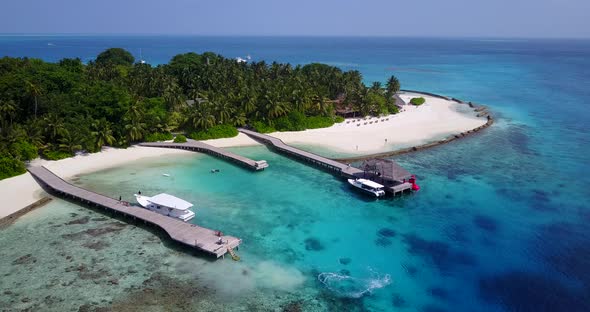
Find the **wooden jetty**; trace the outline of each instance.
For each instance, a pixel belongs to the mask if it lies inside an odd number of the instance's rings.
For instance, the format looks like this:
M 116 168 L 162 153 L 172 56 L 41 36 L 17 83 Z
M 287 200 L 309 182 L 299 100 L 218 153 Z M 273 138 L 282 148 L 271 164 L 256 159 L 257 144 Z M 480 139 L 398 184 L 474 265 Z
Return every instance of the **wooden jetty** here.
M 398 194 L 402 194 L 407 191 L 411 191 L 412 189 L 412 184 L 408 182 L 404 182 L 402 183 L 393 185 L 385 187 L 386 191 L 392 193 L 394 196 Z
M 287 145 L 281 140 L 277 138 L 246 129 L 240 128 L 239 131 L 273 148 L 278 151 L 326 169 L 340 176 L 348 178 L 366 178 L 384 185 L 386 192 L 396 195 L 412 189 L 412 184 L 404 181 L 412 175 L 392 160 L 373 160 L 379 162 L 379 168 L 374 168 L 364 163 L 361 169 L 309 152 Z M 369 170 L 371 169 L 379 169 L 377 170 Z
M 254 139 L 272 147 L 276 150 L 286 154 L 326 169 L 341 176 L 352 178 L 358 177 L 363 174 L 363 170 L 351 166 L 328 158 L 287 145 L 280 139 L 253 131 L 241 128 L 238 129 L 238 130 Z
M 364 171 L 365 177 L 366 177 L 385 186 L 385 191 L 394 194 L 392 195 L 402 194 L 406 191 L 412 191 L 412 185 L 409 181 L 412 176 L 408 171 L 392 160 L 384 159 L 369 159 L 362 162 L 361 167 Z
M 224 235 L 218 236 L 218 232 L 213 230 L 201 227 L 159 214 L 137 206 L 131 206 L 127 203 L 75 186 L 65 181 L 46 168 L 42 167 L 29 167 L 28 170 L 39 183 L 55 193 L 64 197 L 69 197 L 86 204 L 92 205 L 117 213 L 152 224 L 162 229 L 169 235 L 171 239 L 185 245 L 202 251 L 215 256 L 217 258 L 222 257 L 231 250 L 239 246 L 242 241 L 238 238 Z
M 214 146 L 198 141 L 189 139 L 186 143 L 153 142 L 147 143 L 141 143 L 138 145 L 149 147 L 172 148 L 188 150 L 198 152 L 206 153 L 213 156 L 228 160 L 253 170 L 258 171 L 263 170 L 268 167 L 268 163 L 264 160 L 256 161 Z

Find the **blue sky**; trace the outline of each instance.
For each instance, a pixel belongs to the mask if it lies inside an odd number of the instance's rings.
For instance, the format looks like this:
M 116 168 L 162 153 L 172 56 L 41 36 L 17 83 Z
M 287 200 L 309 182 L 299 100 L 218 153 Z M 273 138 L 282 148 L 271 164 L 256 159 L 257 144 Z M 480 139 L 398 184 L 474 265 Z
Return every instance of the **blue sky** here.
M 167 34 L 232 35 L 287 35 L 386 36 L 479 37 L 590 37 L 590 0 L 364 0 L 314 0 L 287 1 L 283 0 L 253 0 L 249 1 L 221 0 L 158 0 L 2 0 L 0 15 L 0 33 L 30 33 Z

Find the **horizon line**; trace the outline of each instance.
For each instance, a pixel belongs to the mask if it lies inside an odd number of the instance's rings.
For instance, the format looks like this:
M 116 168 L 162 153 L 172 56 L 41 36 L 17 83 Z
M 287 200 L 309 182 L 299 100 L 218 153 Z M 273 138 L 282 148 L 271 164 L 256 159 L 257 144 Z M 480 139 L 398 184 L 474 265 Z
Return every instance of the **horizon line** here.
M 36 36 L 40 37 L 63 36 L 140 36 L 147 37 L 151 36 L 206 37 L 224 37 L 265 38 L 406 38 L 429 39 L 482 39 L 515 40 L 569 40 L 589 40 L 589 37 L 562 36 L 564 37 L 550 36 L 543 37 L 539 36 L 500 36 L 480 35 L 476 36 L 446 35 L 347 35 L 325 34 L 258 34 L 208 34 L 186 33 L 94 33 L 73 33 L 75 32 L 61 33 L 58 32 L 54 33 L 32 33 L 6 33 L 0 32 L 0 36 Z

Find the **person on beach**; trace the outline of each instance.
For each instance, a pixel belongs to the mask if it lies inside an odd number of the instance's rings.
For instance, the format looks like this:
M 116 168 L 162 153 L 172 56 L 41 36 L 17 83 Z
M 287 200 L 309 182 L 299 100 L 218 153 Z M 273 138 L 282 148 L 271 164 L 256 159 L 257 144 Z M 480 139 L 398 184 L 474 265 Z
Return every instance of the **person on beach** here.
M 123 200 L 122 199 L 121 195 L 120 197 L 119 195 L 119 201 Z

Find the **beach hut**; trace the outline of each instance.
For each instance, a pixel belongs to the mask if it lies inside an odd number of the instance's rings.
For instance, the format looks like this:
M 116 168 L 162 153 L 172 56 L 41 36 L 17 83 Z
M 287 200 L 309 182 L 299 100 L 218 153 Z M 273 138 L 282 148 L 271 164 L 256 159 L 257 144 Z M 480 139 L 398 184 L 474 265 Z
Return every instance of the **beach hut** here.
M 364 161 L 361 167 L 361 169 L 365 171 L 365 173 L 377 178 L 384 182 L 389 182 L 393 183 L 397 182 L 400 183 L 411 178 L 412 175 L 409 172 L 394 161 L 386 159 L 370 159 Z
M 339 96 L 336 100 L 330 101 L 334 106 L 334 110 L 336 114 L 345 118 L 355 118 L 356 116 L 360 116 L 360 113 L 350 104 L 345 104 L 344 100 L 346 99 L 342 96 Z
M 408 104 L 397 94 L 394 94 L 393 97 L 395 101 L 395 104 L 400 110 L 403 109 L 404 106 Z

